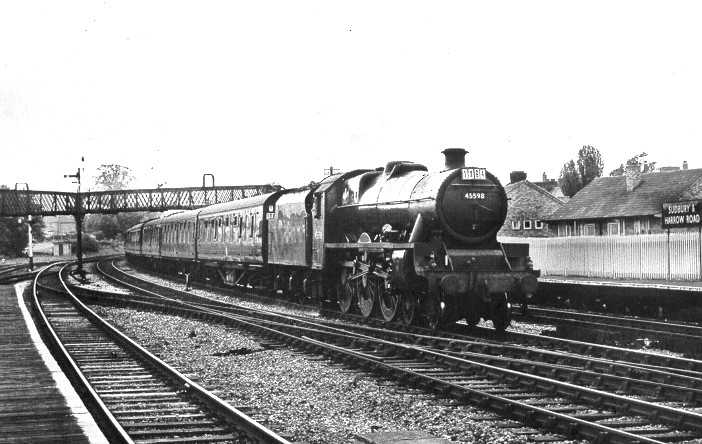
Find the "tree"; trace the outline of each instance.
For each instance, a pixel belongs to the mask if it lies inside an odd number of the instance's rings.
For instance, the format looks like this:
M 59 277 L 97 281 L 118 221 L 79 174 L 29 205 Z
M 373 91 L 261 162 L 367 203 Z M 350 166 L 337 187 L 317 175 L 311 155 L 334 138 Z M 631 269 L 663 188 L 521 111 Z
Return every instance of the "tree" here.
M 132 182 L 134 178 L 129 167 L 117 164 L 102 164 L 98 169 L 98 173 L 95 179 L 95 184 L 99 189 L 106 190 L 121 190 L 126 188 Z
M 598 149 L 590 145 L 585 145 L 578 151 L 577 168 L 575 162 L 572 160 L 564 164 L 559 179 L 559 184 L 564 195 L 570 197 L 576 194 L 578 191 L 586 186 L 596 178 L 601 176 L 603 171 L 603 161 Z
M 7 217 L 5 218 L 0 218 L 0 254 L 10 256 L 20 256 L 25 248 L 28 244 L 28 235 L 24 217 L 20 223 L 17 218 Z M 33 217 L 31 224 L 33 238 L 38 241 L 44 240 L 43 232 L 44 224 L 41 217 Z M 4 185 L 0 185 L 0 189 L 9 189 Z
M 593 180 L 602 175 L 604 164 L 599 150 L 591 145 L 585 145 L 579 150 L 577 163 L 579 176 L 583 187 L 587 186 Z
M 563 165 L 559 179 L 559 185 L 564 195 L 570 197 L 574 195 L 583 187 L 580 175 L 573 160 L 571 160 Z
M 126 229 L 140 221 L 144 214 L 140 213 L 122 213 L 115 215 L 91 215 L 86 218 L 86 230 L 95 233 L 98 238 L 113 239 L 120 236 Z M 102 164 L 98 169 L 98 173 L 95 177 L 95 185 L 98 189 L 111 191 L 126 189 L 134 178 L 129 167 L 117 164 Z

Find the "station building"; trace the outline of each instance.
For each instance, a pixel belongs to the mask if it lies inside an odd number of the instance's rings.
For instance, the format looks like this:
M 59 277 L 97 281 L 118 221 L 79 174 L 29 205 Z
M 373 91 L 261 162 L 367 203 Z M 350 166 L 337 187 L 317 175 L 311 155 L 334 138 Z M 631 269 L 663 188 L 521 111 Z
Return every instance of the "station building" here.
M 688 169 L 686 161 L 682 167 L 663 167 L 658 172 L 642 173 L 639 165 L 627 165 L 623 176 L 598 177 L 581 190 L 562 206 L 545 219 L 553 236 L 616 236 L 660 233 L 665 231 L 662 227 L 662 203 L 702 199 L 702 169 Z
M 55 256 L 62 256 L 72 254 L 72 250 L 76 239 L 76 228 L 74 216 L 69 215 L 59 215 L 57 216 L 44 216 L 44 233 L 47 239 L 51 240 L 52 248 L 51 254 Z

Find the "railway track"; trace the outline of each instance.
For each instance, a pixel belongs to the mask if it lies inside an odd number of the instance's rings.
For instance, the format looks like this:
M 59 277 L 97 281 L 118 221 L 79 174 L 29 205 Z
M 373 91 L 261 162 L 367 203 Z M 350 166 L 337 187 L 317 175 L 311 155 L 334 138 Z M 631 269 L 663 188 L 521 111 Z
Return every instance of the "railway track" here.
M 530 306 L 526 315 L 517 310 L 512 313 L 516 318 L 528 322 L 534 322 L 559 326 L 562 330 L 577 334 L 585 333 L 590 335 L 611 336 L 615 335 L 632 338 L 642 338 L 661 341 L 671 348 L 685 351 L 702 352 L 702 326 L 692 324 L 667 322 L 652 319 L 582 312 L 562 309 Z
M 35 271 L 28 271 L 28 264 L 22 264 L 3 266 L 0 270 L 0 284 L 10 284 L 24 280 L 31 279 L 35 274 L 37 270 L 47 263 L 35 264 Z
M 74 383 L 79 387 L 78 392 L 85 394 L 85 402 L 111 441 L 116 442 L 235 442 L 288 443 L 284 439 L 218 398 L 135 343 L 99 317 L 73 295 L 67 287 L 63 278 L 64 266 L 59 273 L 50 273 L 51 265 L 42 270 L 35 278 L 33 304 L 45 335 L 55 356 Z
M 332 328 L 342 327 L 366 334 L 376 331 L 386 334 L 393 330 L 393 340 L 403 339 L 409 343 L 426 338 L 429 345 L 460 353 L 478 352 L 515 359 L 526 359 L 585 368 L 614 375 L 639 375 L 642 379 L 663 383 L 674 381 L 679 385 L 694 388 L 702 387 L 702 361 L 667 355 L 649 353 L 623 348 L 518 332 L 508 332 L 501 334 L 487 328 L 466 327 L 459 324 L 451 327 L 451 331 L 441 331 L 442 336 L 437 338 L 429 328 L 415 327 L 408 328 L 398 324 L 391 331 L 382 320 L 365 320 L 360 316 L 351 314 L 341 315 L 337 312 L 323 310 L 323 314 L 333 320 L 318 319 L 314 322 L 318 325 L 326 325 Z M 109 263 L 103 262 L 99 266 L 104 274 L 121 285 L 135 285 L 138 289 L 151 291 L 158 295 L 165 292 L 180 301 L 189 301 L 217 309 L 236 311 L 229 303 L 212 300 L 204 302 L 203 298 L 132 276 Z M 281 316 L 263 311 L 260 316 L 276 319 Z M 296 303 L 287 303 L 294 308 L 310 308 Z M 353 321 L 355 325 L 341 324 L 334 320 Z
M 569 356 L 567 362 L 547 350 L 531 351 L 518 359 L 514 357 L 518 347 L 511 347 L 512 356 L 503 355 L 510 347 L 414 334 L 364 326 L 330 325 L 330 321 L 314 321 L 244 309 L 176 290 L 163 288 L 123 274 L 118 279 L 141 295 L 129 302 L 143 308 L 158 309 L 237 326 L 256 333 L 270 340 L 281 341 L 314 353 L 320 353 L 410 384 L 490 408 L 525 425 L 547 429 L 564 436 L 611 442 L 681 442 L 702 438 L 702 416 L 696 412 L 700 407 L 700 379 L 685 373 L 654 368 L 648 365 L 601 360 L 602 371 L 583 364 L 592 360 L 586 357 Z M 126 302 L 123 294 L 112 301 Z

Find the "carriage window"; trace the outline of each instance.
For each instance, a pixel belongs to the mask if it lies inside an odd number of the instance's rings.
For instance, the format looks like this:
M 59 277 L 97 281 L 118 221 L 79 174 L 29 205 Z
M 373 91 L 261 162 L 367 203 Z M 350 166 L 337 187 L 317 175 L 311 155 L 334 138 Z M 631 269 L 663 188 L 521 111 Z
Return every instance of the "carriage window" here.
M 262 235 L 263 219 L 260 218 L 260 214 L 258 215 L 260 220 L 258 221 L 257 228 L 256 237 L 260 238 Z
M 252 214 L 251 218 L 250 235 L 253 239 L 254 235 L 254 231 L 256 224 L 256 214 Z

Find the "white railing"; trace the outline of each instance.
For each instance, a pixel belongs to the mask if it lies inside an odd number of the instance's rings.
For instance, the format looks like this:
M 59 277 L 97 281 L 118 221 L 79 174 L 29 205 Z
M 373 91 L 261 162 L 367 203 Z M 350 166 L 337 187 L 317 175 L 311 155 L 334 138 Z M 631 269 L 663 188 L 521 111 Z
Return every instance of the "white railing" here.
M 628 236 L 599 236 L 536 238 L 516 238 L 500 237 L 500 241 L 507 242 L 530 243 L 530 255 L 536 268 L 540 270 L 544 276 L 549 275 L 614 278 L 683 280 L 702 280 L 702 253 L 699 232 L 672 232 L 646 235 Z

